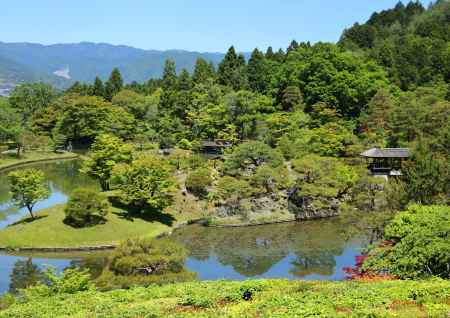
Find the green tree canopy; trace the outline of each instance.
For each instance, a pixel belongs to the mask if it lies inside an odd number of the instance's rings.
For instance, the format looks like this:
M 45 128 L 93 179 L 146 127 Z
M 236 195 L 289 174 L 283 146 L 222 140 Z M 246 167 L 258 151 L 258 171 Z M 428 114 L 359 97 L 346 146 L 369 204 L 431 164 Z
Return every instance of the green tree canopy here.
M 28 210 L 32 218 L 36 218 L 33 212 L 33 209 L 36 203 L 45 199 L 51 194 L 43 172 L 36 169 L 22 169 L 24 170 L 13 171 L 8 174 L 8 180 L 10 184 L 10 190 L 12 194 L 12 198 L 19 207 L 26 207 Z
M 160 212 L 165 208 L 171 205 L 173 200 L 173 193 L 175 182 L 172 176 L 172 170 L 170 165 L 164 160 L 155 156 L 147 155 L 133 161 L 131 164 L 121 164 L 114 167 L 111 180 L 112 188 L 120 192 L 120 199 L 125 203 L 140 209 L 143 213 L 148 212 L 152 213 L 156 212 Z
M 123 81 L 122 76 L 118 68 L 114 68 L 108 80 L 105 85 L 105 98 L 109 101 L 111 101 L 114 96 L 123 89 Z
M 101 186 L 103 190 L 109 190 L 109 182 L 114 166 L 119 163 L 131 163 L 133 156 L 133 147 L 130 145 L 125 143 L 119 138 L 112 135 L 103 134 L 97 137 L 91 147 L 91 151 L 88 159 L 84 161 L 82 171 L 99 180 Z

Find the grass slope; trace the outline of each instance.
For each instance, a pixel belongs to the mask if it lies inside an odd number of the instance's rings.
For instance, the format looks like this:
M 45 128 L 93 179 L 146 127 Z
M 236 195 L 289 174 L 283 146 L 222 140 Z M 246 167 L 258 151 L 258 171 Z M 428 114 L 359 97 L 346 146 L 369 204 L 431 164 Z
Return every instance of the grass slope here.
M 93 227 L 77 229 L 63 223 L 64 215 L 64 205 L 56 205 L 58 206 L 43 210 L 38 213 L 38 217 L 34 220 L 27 218 L 8 227 L 0 232 L 0 247 L 31 247 L 35 248 L 44 247 L 80 247 L 106 245 L 114 245 L 127 238 L 141 236 L 156 236 L 170 229 L 169 224 L 170 219 L 164 224 L 161 219 L 150 220 L 146 220 L 139 218 L 126 218 L 122 211 L 118 209 L 114 209 L 107 217 L 107 222 Z
M 224 281 L 184 283 L 159 287 L 139 288 L 128 290 L 118 290 L 106 293 L 94 292 L 85 292 L 72 295 L 61 295 L 44 298 L 38 298 L 22 304 L 16 304 L 0 313 L 0 318 L 13 317 L 106 317 L 110 318 L 119 317 L 280 317 L 447 317 L 450 313 L 450 282 L 441 280 L 431 281 L 334 282 L 316 282 L 273 280 L 263 280 L 259 281 L 235 282 Z M 243 294 L 251 295 L 251 300 L 244 300 Z

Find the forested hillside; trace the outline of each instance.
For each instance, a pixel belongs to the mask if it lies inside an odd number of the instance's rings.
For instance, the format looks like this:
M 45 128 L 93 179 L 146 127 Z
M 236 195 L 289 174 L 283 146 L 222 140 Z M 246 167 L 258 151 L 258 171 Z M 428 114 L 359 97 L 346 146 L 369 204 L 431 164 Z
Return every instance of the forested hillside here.
M 410 2 L 406 6 L 400 2 L 392 9 L 386 10 L 373 14 L 365 24 L 356 24 L 344 32 L 339 42 L 340 46 L 346 49 L 357 51 L 374 60 L 380 65 L 386 68 L 393 83 L 397 84 L 401 89 L 409 89 L 435 81 L 448 81 L 450 76 L 450 51 L 449 47 L 450 31 L 450 3 L 444 0 L 440 0 L 432 4 L 427 9 L 422 6 L 420 2 Z

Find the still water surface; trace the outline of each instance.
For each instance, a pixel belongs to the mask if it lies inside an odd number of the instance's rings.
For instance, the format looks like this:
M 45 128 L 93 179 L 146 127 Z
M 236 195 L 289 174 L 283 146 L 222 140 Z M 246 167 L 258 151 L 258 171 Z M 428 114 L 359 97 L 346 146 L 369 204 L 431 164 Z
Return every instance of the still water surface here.
M 190 253 L 185 263 L 188 270 L 195 272 L 200 280 L 228 279 L 239 280 L 259 278 L 313 279 L 340 280 L 345 278 L 344 267 L 353 266 L 355 257 L 368 241 L 356 228 L 361 219 L 335 218 L 333 219 L 240 228 L 209 228 L 198 225 L 191 225 L 176 231 L 171 238 L 186 247 Z M 37 279 L 47 265 L 53 266 L 59 271 L 73 266 L 89 268 L 94 277 L 100 273 L 105 263 L 107 253 L 52 254 L 0 255 L 0 294 L 12 290 L 23 287 Z M 65 202 L 73 189 L 77 187 L 97 187 L 96 182 L 79 173 L 79 161 L 62 161 L 36 165 L 34 167 L 42 169 L 47 176 L 52 193 L 50 198 L 38 205 L 37 210 Z M 0 228 L 5 227 L 23 217 L 27 212 L 12 205 L 5 176 L 0 174 Z

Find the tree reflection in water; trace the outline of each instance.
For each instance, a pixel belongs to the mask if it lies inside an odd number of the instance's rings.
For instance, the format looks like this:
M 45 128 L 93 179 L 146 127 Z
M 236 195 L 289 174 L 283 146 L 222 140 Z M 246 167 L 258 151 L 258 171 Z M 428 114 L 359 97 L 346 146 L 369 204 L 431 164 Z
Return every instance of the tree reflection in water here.
M 314 274 L 326 276 L 332 276 L 336 269 L 336 257 L 341 256 L 348 245 L 355 244 L 360 245 L 364 244 L 366 234 L 359 231 L 355 233 L 355 218 L 351 218 L 351 222 L 343 218 L 332 218 L 334 219 L 318 220 L 305 222 L 268 225 L 264 226 L 233 228 L 209 228 L 196 225 L 186 227 L 174 232 L 173 238 L 187 247 L 190 252 L 190 257 L 199 261 L 205 261 L 215 256 L 222 265 L 230 265 L 238 273 L 246 277 L 260 276 L 266 273 L 282 260 L 289 258 L 291 262 L 290 274 L 299 278 Z M 351 233 L 347 230 L 351 228 Z
M 15 263 L 12 271 L 10 275 L 10 280 L 9 291 L 12 293 L 17 293 L 19 289 L 23 289 L 36 284 L 44 280 L 44 275 L 41 269 L 37 265 L 33 263 L 32 258 L 29 258 L 25 260 L 19 260 Z

